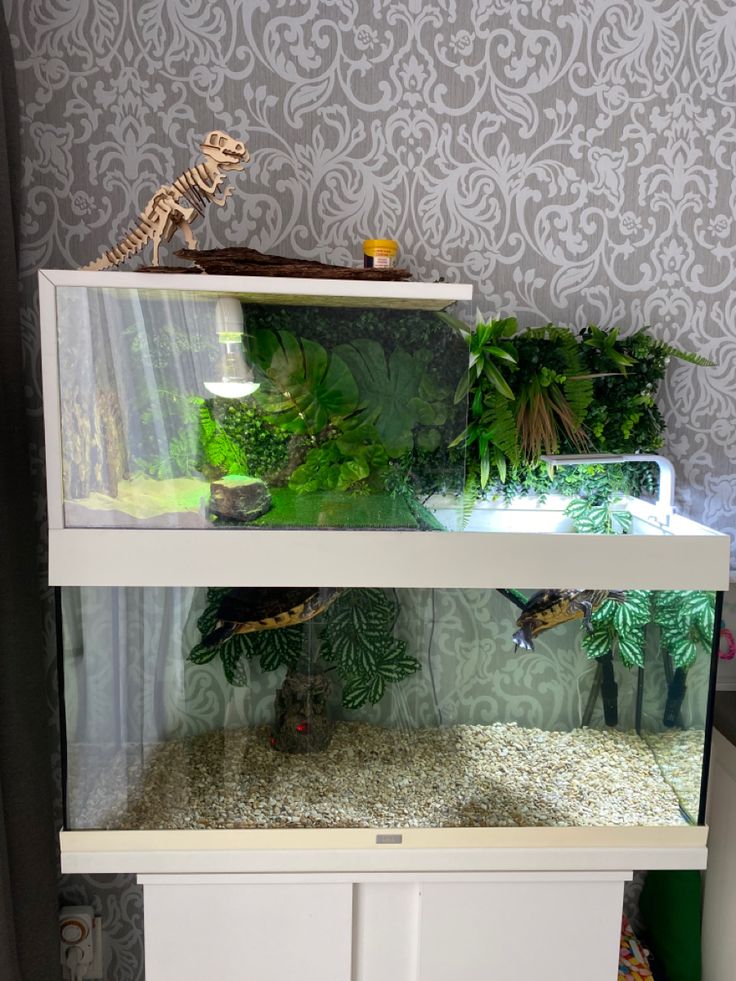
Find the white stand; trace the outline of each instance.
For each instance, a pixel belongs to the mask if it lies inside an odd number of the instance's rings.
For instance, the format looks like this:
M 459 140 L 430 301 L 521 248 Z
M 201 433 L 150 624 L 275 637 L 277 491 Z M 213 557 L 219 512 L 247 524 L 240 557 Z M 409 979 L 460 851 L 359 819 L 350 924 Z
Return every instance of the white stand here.
M 615 981 L 617 974 L 623 887 L 631 872 L 584 872 L 317 874 L 143 875 L 147 981 L 202 981 L 203 977 L 226 981 L 476 981 L 507 978 L 516 981 L 559 981 Z

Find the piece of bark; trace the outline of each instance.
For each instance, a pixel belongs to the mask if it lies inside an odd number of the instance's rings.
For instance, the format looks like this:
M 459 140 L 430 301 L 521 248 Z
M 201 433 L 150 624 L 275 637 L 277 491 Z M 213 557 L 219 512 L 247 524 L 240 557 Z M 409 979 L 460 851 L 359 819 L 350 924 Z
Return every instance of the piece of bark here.
M 397 268 L 381 269 L 333 265 L 311 260 L 297 259 L 274 255 L 267 255 L 246 247 L 234 247 L 221 249 L 201 250 L 181 249 L 174 252 L 177 257 L 192 261 L 205 272 L 210 274 L 276 276 L 295 278 L 319 278 L 350 279 L 374 281 L 398 281 L 410 278 L 410 270 Z

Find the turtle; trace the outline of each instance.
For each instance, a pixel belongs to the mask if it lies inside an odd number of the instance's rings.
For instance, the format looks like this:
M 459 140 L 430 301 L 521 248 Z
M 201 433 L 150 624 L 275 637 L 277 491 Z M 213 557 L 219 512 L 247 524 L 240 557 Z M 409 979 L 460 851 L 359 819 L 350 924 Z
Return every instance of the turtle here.
M 237 587 L 229 590 L 222 597 L 217 609 L 217 619 L 213 628 L 202 640 L 202 645 L 207 648 L 218 646 L 235 635 L 281 628 L 305 623 L 326 610 L 344 592 L 344 588 L 330 587 L 285 587 L 281 588 L 255 587 Z
M 512 637 L 516 645 L 526 650 L 534 650 L 533 639 L 543 631 L 578 618 L 582 618 L 584 629 L 591 631 L 591 615 L 606 601 L 625 602 L 625 593 L 614 590 L 604 590 L 546 589 L 533 594 L 528 600 L 516 622 L 518 629 Z

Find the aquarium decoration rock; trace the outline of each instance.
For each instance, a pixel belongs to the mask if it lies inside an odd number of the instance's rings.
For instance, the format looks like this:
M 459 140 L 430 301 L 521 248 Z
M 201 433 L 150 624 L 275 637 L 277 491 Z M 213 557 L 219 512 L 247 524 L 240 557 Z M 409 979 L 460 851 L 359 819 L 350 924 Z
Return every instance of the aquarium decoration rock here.
M 327 711 L 330 682 L 326 674 L 301 673 L 290 669 L 275 696 L 274 707 L 274 722 L 270 739 L 274 749 L 283 752 L 301 754 L 323 751 L 329 745 L 335 725 L 328 717 Z
M 219 193 L 229 173 L 240 171 L 251 158 L 244 142 L 221 131 L 209 132 L 200 147 L 205 159 L 182 173 L 171 183 L 160 186 L 141 213 L 136 225 L 128 231 L 118 243 L 106 250 L 100 258 L 84 267 L 85 271 L 100 271 L 118 267 L 147 246 L 152 245 L 152 267 L 158 267 L 160 242 L 169 242 L 177 231 L 181 231 L 188 246 L 194 250 L 198 244 L 190 226 L 196 219 L 202 217 L 209 203 L 221 208 L 232 193 L 232 187 L 227 187 Z
M 226 476 L 210 484 L 209 512 L 216 517 L 241 522 L 249 522 L 267 512 L 271 506 L 271 496 L 266 484 L 258 478 L 245 476 Z

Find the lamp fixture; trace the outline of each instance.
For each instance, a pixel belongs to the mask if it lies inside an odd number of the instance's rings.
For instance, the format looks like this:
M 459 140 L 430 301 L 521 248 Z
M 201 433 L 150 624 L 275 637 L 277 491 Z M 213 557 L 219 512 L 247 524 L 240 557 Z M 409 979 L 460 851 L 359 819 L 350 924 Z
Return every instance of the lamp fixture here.
M 235 296 L 223 296 L 218 299 L 215 310 L 216 329 L 221 352 L 222 378 L 217 381 L 207 381 L 203 383 L 206 390 L 216 396 L 228 399 L 239 399 L 251 395 L 260 387 L 260 383 L 253 381 L 253 369 L 246 361 L 243 348 L 244 320 L 242 305 Z

